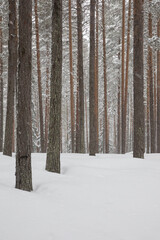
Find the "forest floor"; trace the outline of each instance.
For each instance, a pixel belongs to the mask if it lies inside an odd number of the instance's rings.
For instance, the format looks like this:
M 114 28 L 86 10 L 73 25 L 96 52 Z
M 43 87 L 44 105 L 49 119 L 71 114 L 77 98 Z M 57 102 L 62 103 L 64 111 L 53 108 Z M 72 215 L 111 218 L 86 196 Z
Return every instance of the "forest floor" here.
M 45 166 L 46 154 L 32 154 L 33 184 L 34 191 L 30 193 L 18 190 L 14 188 L 15 180 L 15 157 L 5 157 L 0 152 L 0 240 L 156 240 L 160 239 L 160 154 L 146 155 L 144 160 L 133 159 L 131 153 L 124 155 L 102 155 L 98 154 L 95 158 L 87 155 L 73 154 L 61 154 L 61 160 L 62 175 L 51 173 L 45 171 Z

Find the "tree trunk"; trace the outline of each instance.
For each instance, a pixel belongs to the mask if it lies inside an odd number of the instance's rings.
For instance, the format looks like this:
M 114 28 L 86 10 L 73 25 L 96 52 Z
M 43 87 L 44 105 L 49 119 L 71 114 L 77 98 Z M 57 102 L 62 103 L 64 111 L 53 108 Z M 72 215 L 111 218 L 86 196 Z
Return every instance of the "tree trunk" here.
M 46 49 L 47 55 L 46 70 L 46 95 L 45 110 L 45 140 L 46 150 L 47 150 L 48 134 L 48 130 L 49 114 L 49 48 L 48 43 L 47 41 Z
M 125 88 L 124 105 L 124 120 L 123 118 L 124 123 L 123 124 L 124 128 L 122 128 L 122 131 L 124 131 L 123 136 L 123 141 L 124 141 L 122 145 L 123 146 L 122 151 L 122 153 L 125 153 L 126 151 L 126 128 L 127 130 L 126 125 L 127 111 L 128 97 L 127 99 L 128 93 L 128 80 L 129 66 L 129 62 L 130 40 L 130 27 L 131 11 L 131 0 L 129 0 L 128 15 L 128 23 L 127 40 L 127 46 L 126 63 L 126 71 L 125 84 Z
M 3 64 L 2 55 L 3 51 L 2 46 L 2 16 L 0 16 L 0 152 L 4 151 L 3 150 L 3 75 L 2 77 L 3 71 Z
M 73 84 L 73 62 L 72 51 L 73 53 L 72 46 L 72 23 L 71 6 L 71 0 L 69 0 L 69 43 L 70 59 L 70 100 L 71 116 L 71 140 L 72 148 L 72 152 L 73 154 L 75 150 L 74 147 L 75 149 L 74 142 L 74 126 L 75 122 L 74 109 L 74 101 Z
M 96 0 L 96 42 L 95 59 L 95 108 L 96 124 L 96 151 L 98 154 L 99 150 L 99 128 L 98 123 L 99 125 L 98 112 L 98 78 L 99 68 L 98 64 L 99 60 L 98 53 L 99 53 L 98 49 L 99 45 L 99 36 L 98 32 L 99 28 L 99 0 Z
M 145 147 L 144 140 L 144 131 L 144 104 L 143 91 L 144 87 L 143 80 L 143 0 L 134 0 L 134 51 L 134 82 L 134 142 L 133 157 L 140 158 L 144 158 L 144 145 Z
M 160 153 L 160 50 L 157 50 L 157 152 Z M 157 26 L 157 36 L 160 37 L 160 21 L 159 19 Z
M 121 72 L 121 115 L 122 121 L 121 119 L 122 129 L 122 137 L 121 135 L 122 139 L 121 143 L 122 145 L 122 154 L 126 153 L 125 152 L 125 127 L 124 123 L 125 125 L 124 117 L 125 119 L 124 113 L 125 113 L 124 96 L 124 70 L 125 62 L 124 64 L 125 56 L 125 0 L 123 0 L 122 15 L 122 59 L 121 57 L 122 62 L 121 65 L 122 63 Z
M 108 112 L 107 114 L 108 109 L 106 108 L 108 108 L 107 95 L 107 84 L 106 67 L 106 41 L 105 24 L 105 11 L 104 0 L 102 0 L 102 18 L 103 34 L 103 65 L 104 81 L 104 122 L 105 120 L 104 125 L 105 142 L 105 153 L 109 153 L 109 134 L 108 129 L 109 131 L 108 125 L 109 127 L 108 120 Z
M 77 21 L 78 39 L 78 72 L 79 88 L 79 92 L 78 97 L 79 95 L 79 103 L 78 107 L 79 111 L 79 129 L 78 127 L 79 132 L 78 136 L 79 138 L 77 144 L 77 149 L 79 153 L 85 153 L 84 134 L 84 92 L 83 73 L 83 43 L 82 24 L 82 11 L 81 0 L 77 0 Z
M 35 20 L 36 39 L 37 56 L 37 69 L 38 81 L 38 85 L 39 101 L 39 108 L 40 124 L 40 137 L 41 147 L 41 151 L 42 153 L 45 152 L 45 147 L 44 134 L 43 117 L 43 109 L 42 98 L 42 94 L 41 77 L 41 70 L 40 57 L 40 53 L 39 36 L 39 28 L 38 17 L 37 4 L 37 0 L 34 0 Z
M 155 153 L 155 132 L 154 115 L 154 95 L 153 72 L 152 54 L 152 49 L 149 45 L 148 50 L 148 75 L 150 83 L 150 129 L 151 145 L 151 153 Z M 149 37 L 152 38 L 152 16 L 150 12 L 149 15 L 149 21 L 148 23 Z M 151 0 L 150 1 L 151 3 Z
M 60 159 L 61 127 L 61 100 L 62 78 L 62 0 L 52 0 L 52 6 L 53 10 L 52 15 L 52 48 L 51 77 L 51 81 L 50 86 L 51 90 L 50 95 L 50 112 L 49 133 L 49 139 L 47 153 L 46 170 L 52 172 L 60 173 Z
M 95 110 L 94 112 L 95 104 L 95 68 L 94 70 L 95 64 L 95 0 L 91 0 L 90 3 L 90 54 L 89 73 L 89 105 L 90 123 L 90 137 L 89 154 L 93 156 L 95 156 L 96 148 L 96 135 L 95 116 Z
M 8 48 L 9 52 L 8 63 L 8 84 L 7 103 L 6 123 L 5 132 L 5 137 L 3 153 L 5 155 L 12 156 L 13 133 L 13 131 L 14 125 L 13 127 L 14 119 L 14 97 L 17 74 L 17 20 L 16 5 L 16 1 L 10 0 L 9 1 L 9 24 L 8 22 L 9 28 L 9 35 Z
M 120 112 L 121 107 L 121 103 L 120 99 L 121 95 L 120 94 L 121 90 L 120 83 L 120 68 L 119 66 L 118 79 L 118 101 L 117 114 L 118 112 L 117 121 L 117 153 L 120 154 L 121 152 L 121 110 Z M 120 49 L 118 55 L 119 63 L 120 61 Z M 120 38 L 119 40 L 119 46 L 120 44 Z
M 18 100 L 17 107 L 17 143 L 16 166 L 16 188 L 28 191 L 32 191 L 32 184 L 31 161 L 31 140 L 32 136 L 31 131 L 31 87 L 32 53 L 32 0 L 21 0 L 19 3 L 19 55 L 18 78 L 18 85 L 17 96 Z

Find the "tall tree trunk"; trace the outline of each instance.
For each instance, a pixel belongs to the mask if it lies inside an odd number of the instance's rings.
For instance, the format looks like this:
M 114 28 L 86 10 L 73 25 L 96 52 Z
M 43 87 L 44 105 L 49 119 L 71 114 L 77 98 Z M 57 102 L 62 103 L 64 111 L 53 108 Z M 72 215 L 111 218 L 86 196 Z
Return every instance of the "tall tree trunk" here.
M 133 157 L 140 158 L 144 158 L 144 149 L 145 145 L 144 142 L 145 138 L 144 136 L 145 132 L 144 128 L 144 104 L 143 91 L 144 87 L 143 78 L 143 0 L 134 0 L 134 51 L 134 102 L 134 142 Z
M 2 16 L 0 16 L 0 152 L 4 151 L 3 150 L 3 75 L 2 77 L 3 71 L 3 67 L 2 52 L 3 54 L 2 43 L 3 40 L 2 35 Z
M 28 191 L 32 191 L 32 183 L 31 160 L 31 140 L 32 136 L 31 131 L 31 83 L 32 61 L 32 0 L 20 0 L 19 3 L 19 55 L 18 78 L 18 84 L 17 97 L 18 101 L 17 106 L 17 143 L 16 166 L 16 188 Z
M 99 0 L 96 0 L 96 43 L 95 48 L 96 46 L 95 55 L 95 108 L 96 124 L 95 122 L 96 126 L 96 151 L 98 154 L 99 150 L 99 128 L 98 124 L 99 126 L 98 111 L 98 78 L 99 68 L 98 64 L 99 60 L 98 53 L 99 53 L 98 49 L 99 45 L 99 36 L 98 32 L 99 28 Z
M 5 132 L 5 137 L 3 153 L 5 155 L 12 156 L 12 149 L 13 137 L 14 109 L 14 97 L 17 73 L 17 20 L 16 5 L 16 1 L 10 0 L 9 1 L 9 24 L 8 22 L 9 28 L 9 35 L 8 48 L 9 52 L 8 63 L 8 84 L 7 103 L 6 123 Z
M 105 153 L 109 153 L 109 136 L 108 129 L 109 131 L 108 124 L 109 126 L 108 121 L 108 112 L 107 114 L 108 109 L 106 108 L 108 108 L 107 95 L 107 83 L 106 66 L 106 41 L 105 24 L 105 9 L 104 0 L 102 0 L 102 18 L 103 34 L 103 66 L 104 82 L 104 122 L 105 120 L 104 125 L 105 141 Z
M 118 97 L 117 95 L 118 99 L 117 114 L 118 112 L 117 116 L 118 114 L 117 119 L 117 153 L 120 154 L 121 150 L 120 152 L 121 148 L 121 110 L 120 112 L 121 107 L 121 103 L 120 99 L 121 95 L 120 94 L 121 90 L 120 81 L 120 68 L 119 66 L 118 79 Z M 120 49 L 118 55 L 119 63 L 120 61 Z M 120 38 L 119 40 L 119 46 L 120 44 Z
M 148 75 L 150 83 L 150 129 L 151 145 L 151 153 L 155 153 L 155 131 L 154 114 L 154 92 L 153 75 L 153 71 L 152 54 L 152 49 L 149 45 L 148 50 Z M 149 37 L 152 38 L 152 16 L 150 12 L 149 15 L 149 21 L 148 23 Z M 150 4 L 151 2 L 151 0 L 150 0 Z
M 35 24 L 36 36 L 36 40 L 37 56 L 37 69 L 38 81 L 38 85 L 39 101 L 39 108 L 40 124 L 40 137 L 41 147 L 41 151 L 42 153 L 45 152 L 45 147 L 44 134 L 43 117 L 43 111 L 42 94 L 41 77 L 41 69 L 40 56 L 40 52 L 39 35 L 39 28 L 38 15 L 37 4 L 37 0 L 34 0 L 35 19 Z
M 122 13 L 122 56 L 121 61 L 122 59 L 121 72 L 121 115 L 122 121 L 121 119 L 122 129 L 122 142 L 121 140 L 122 146 L 122 152 L 124 155 L 125 151 L 125 127 L 124 123 L 125 125 L 124 117 L 125 119 L 124 113 L 125 113 L 124 96 L 124 71 L 125 61 L 124 63 L 125 57 L 125 0 L 123 0 Z
M 71 134 L 72 148 L 72 152 L 73 154 L 75 150 L 74 147 L 75 149 L 74 142 L 74 126 L 75 122 L 74 109 L 74 101 L 73 84 L 73 62 L 72 51 L 73 53 L 72 46 L 72 23 L 71 6 L 71 0 L 69 0 L 69 43 L 70 59 L 70 100 L 71 116 Z
M 77 144 L 77 149 L 79 153 L 83 153 L 85 152 L 84 135 L 84 92 L 83 73 L 83 43 L 82 24 L 82 11 L 81 0 L 77 0 L 77 21 L 78 39 L 78 71 L 79 89 L 79 95 L 78 93 L 79 99 L 79 107 L 78 105 L 79 113 L 79 132 L 78 136 L 79 138 Z
M 48 130 L 49 114 L 49 50 L 48 41 L 46 47 L 47 55 L 46 70 L 46 95 L 45 110 L 45 140 L 46 150 L 47 150 L 48 134 Z
M 52 48 L 51 77 L 50 90 L 51 88 L 50 97 L 50 112 L 49 133 L 49 140 L 47 152 L 46 170 L 52 172 L 60 173 L 60 159 L 61 127 L 61 101 L 62 79 L 62 0 L 52 0 L 52 10 L 53 8 L 52 17 Z
M 87 104 L 87 98 L 85 93 L 85 110 L 86 124 L 86 144 L 87 154 L 89 152 L 88 139 L 88 117 Z
M 89 105 L 90 123 L 90 127 L 89 125 L 90 131 L 89 155 L 95 156 L 96 148 L 96 135 L 95 116 L 95 110 L 94 112 L 95 104 L 95 68 L 94 70 L 95 62 L 95 0 L 91 0 L 90 3 L 90 54 L 89 73 Z
M 130 27 L 131 11 L 131 0 L 129 0 L 128 15 L 128 22 L 127 39 L 127 46 L 126 63 L 126 71 L 125 84 L 125 88 L 124 105 L 124 120 L 123 118 L 124 123 L 122 124 L 124 124 L 124 128 L 122 128 L 122 131 L 124 131 L 123 136 L 123 141 L 124 141 L 122 145 L 123 146 L 122 151 L 122 153 L 125 153 L 126 151 L 126 125 L 127 111 L 128 97 L 127 99 L 128 93 L 128 80 L 129 66 L 129 62 L 130 40 Z
M 160 153 L 160 50 L 158 50 L 157 53 L 157 152 Z M 160 18 L 157 25 L 157 36 L 160 37 Z

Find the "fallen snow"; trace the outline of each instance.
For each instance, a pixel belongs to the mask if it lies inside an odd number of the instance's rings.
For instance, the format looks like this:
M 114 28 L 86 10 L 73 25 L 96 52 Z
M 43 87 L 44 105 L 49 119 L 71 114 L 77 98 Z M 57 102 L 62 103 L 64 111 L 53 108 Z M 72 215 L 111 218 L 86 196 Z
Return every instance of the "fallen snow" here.
M 133 159 L 131 154 L 121 155 L 98 155 L 94 158 L 87 155 L 67 154 L 61 154 L 62 170 L 62 175 L 50 173 L 45 171 L 46 154 L 32 154 L 33 184 L 34 191 L 30 193 L 18 190 L 14 188 L 15 180 L 15 157 L 6 157 L 0 154 L 0 240 L 156 240 L 160 239 L 160 154 L 146 155 L 145 160 Z

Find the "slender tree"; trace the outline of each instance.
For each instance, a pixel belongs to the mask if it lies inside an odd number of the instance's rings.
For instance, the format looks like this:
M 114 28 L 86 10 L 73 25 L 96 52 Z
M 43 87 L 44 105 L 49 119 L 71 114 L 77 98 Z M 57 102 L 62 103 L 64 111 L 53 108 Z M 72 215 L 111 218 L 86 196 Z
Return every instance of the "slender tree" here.
M 3 148 L 3 75 L 2 77 L 3 71 L 3 64 L 2 55 L 3 51 L 2 46 L 2 16 L 0 16 L 0 152 L 2 152 Z
M 122 149 L 122 153 L 125 153 L 126 151 L 126 124 L 127 112 L 128 96 L 128 81 L 129 65 L 129 61 L 130 45 L 130 28 L 131 12 L 131 0 L 129 0 L 128 13 L 128 22 L 127 39 L 127 45 L 126 62 L 126 71 L 125 82 L 124 103 L 124 116 L 123 121 L 124 121 L 123 125 L 124 123 L 124 128 L 122 128 L 122 131 L 124 131 L 123 136 L 123 145 L 122 143 L 123 148 Z
M 31 160 L 31 150 L 32 146 L 31 145 L 32 141 L 31 140 L 32 136 L 31 131 L 31 81 L 32 59 L 32 0 L 20 0 L 19 3 L 19 55 L 18 78 L 18 82 L 17 97 L 18 101 L 17 106 L 17 143 L 16 166 L 16 188 L 28 191 L 32 191 L 32 183 Z
M 103 34 L 103 67 L 104 83 L 104 127 L 105 143 L 105 153 L 108 153 L 109 151 L 109 142 L 108 135 L 109 137 L 108 128 L 109 130 L 108 125 L 109 125 L 108 122 L 108 113 L 107 104 L 108 106 L 107 97 L 107 82 L 106 65 L 106 40 L 105 23 L 105 9 L 104 0 L 102 0 L 102 18 Z
M 17 20 L 16 5 L 16 1 L 12 0 L 9 0 L 9 24 L 8 22 L 9 30 L 9 35 L 8 48 L 9 52 L 8 59 L 8 84 L 7 103 L 6 123 L 5 132 L 5 137 L 3 153 L 5 155 L 12 156 L 13 139 L 14 119 L 14 103 L 15 89 L 17 74 Z
M 133 71 L 134 77 L 134 140 L 133 157 L 140 158 L 144 158 L 144 145 L 145 147 L 144 140 L 144 108 L 143 87 L 144 89 L 143 82 L 143 0 L 134 0 L 134 51 L 134 73 Z
M 35 19 L 35 23 L 36 37 L 36 41 L 37 57 L 37 69 L 38 81 L 38 85 L 39 101 L 39 108 L 40 124 L 40 136 L 41 148 L 41 152 L 45 152 L 45 147 L 44 134 L 43 117 L 43 109 L 42 98 L 42 94 L 41 77 L 41 69 L 40 56 L 40 52 L 39 35 L 39 30 L 38 13 L 37 4 L 37 0 L 34 0 Z
M 84 92 L 83 73 L 83 43 L 82 24 L 82 11 L 81 0 L 77 0 L 77 22 L 78 40 L 78 77 L 78 81 L 79 89 L 78 87 L 79 92 L 78 97 L 79 95 L 78 107 L 79 115 L 78 113 L 79 119 L 79 126 L 78 131 L 79 131 L 77 140 L 76 145 L 77 152 L 82 153 L 86 152 L 85 151 L 84 136 Z
M 89 73 L 89 113 L 90 117 L 89 122 L 90 120 L 89 128 L 90 134 L 89 139 L 90 137 L 89 146 L 89 154 L 94 156 L 96 151 L 96 136 L 95 117 L 95 110 L 94 112 L 95 104 L 95 68 L 94 70 L 95 62 L 95 0 L 91 0 L 90 3 L 90 54 Z
M 157 50 L 157 152 L 160 153 L 160 50 Z M 157 24 L 157 36 L 160 37 L 160 18 Z
M 154 112 L 154 92 L 153 75 L 153 68 L 152 53 L 152 49 L 149 45 L 148 50 L 148 76 L 150 84 L 150 128 L 151 146 L 151 153 L 155 153 L 155 129 Z M 148 26 L 149 33 L 149 37 L 152 38 L 152 15 L 150 11 L 149 15 Z M 150 4 L 152 1 L 153 0 L 149 0 Z
M 71 4 L 71 0 L 69 0 L 69 30 L 69 48 L 70 64 L 70 106 L 71 112 L 70 110 L 71 114 L 71 140 L 72 150 L 73 154 L 75 150 L 74 147 L 75 149 L 74 142 L 74 126 L 75 122 L 74 109 L 74 100 L 73 83 L 73 58 L 72 54 L 73 50 L 72 43 L 72 21 Z
M 121 119 L 122 129 L 122 136 L 121 134 L 122 139 L 121 144 L 122 142 L 122 152 L 124 155 L 125 151 L 125 130 L 124 132 L 125 126 L 124 115 L 125 111 L 124 108 L 125 110 L 124 99 L 124 84 L 125 76 L 124 78 L 125 74 L 124 70 L 125 68 L 125 0 L 123 0 L 122 5 L 123 3 L 122 8 L 122 48 L 121 65 L 121 115 L 122 121 Z
M 51 73 L 51 77 L 50 90 L 51 88 L 50 97 L 50 108 L 49 131 L 49 139 L 47 153 L 46 170 L 52 172 L 60 173 L 60 145 L 61 141 L 60 137 L 61 133 L 61 99 L 62 77 L 62 0 L 52 0 L 52 11 L 53 9 L 52 16 L 52 52 Z
M 98 80 L 99 70 L 99 55 L 98 57 L 99 51 L 98 52 L 99 44 L 99 32 L 98 34 L 99 28 L 99 0 L 96 0 L 96 36 L 95 53 L 95 108 L 96 124 L 96 151 L 98 154 L 99 150 L 99 127 L 98 110 L 98 82 L 99 78 Z

